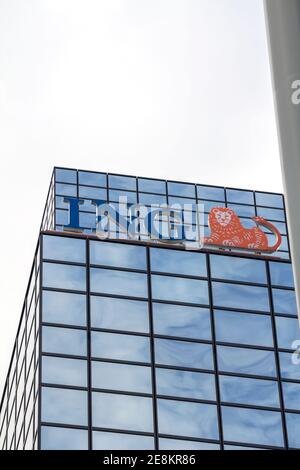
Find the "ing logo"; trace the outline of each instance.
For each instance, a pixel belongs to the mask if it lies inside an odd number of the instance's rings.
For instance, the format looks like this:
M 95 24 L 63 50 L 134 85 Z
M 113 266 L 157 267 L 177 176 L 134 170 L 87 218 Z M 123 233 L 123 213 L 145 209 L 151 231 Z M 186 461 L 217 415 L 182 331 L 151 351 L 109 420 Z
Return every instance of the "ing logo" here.
M 204 246 L 208 245 L 212 245 L 220 247 L 235 248 L 267 253 L 273 253 L 279 248 L 282 242 L 281 234 L 275 226 L 261 217 L 252 217 L 257 226 L 248 229 L 243 226 L 240 219 L 232 209 L 221 207 L 214 207 L 209 214 L 209 226 L 211 231 L 210 235 L 203 240 Z M 269 246 L 268 237 L 260 227 L 260 225 L 270 230 L 276 237 L 276 241 L 273 246 Z

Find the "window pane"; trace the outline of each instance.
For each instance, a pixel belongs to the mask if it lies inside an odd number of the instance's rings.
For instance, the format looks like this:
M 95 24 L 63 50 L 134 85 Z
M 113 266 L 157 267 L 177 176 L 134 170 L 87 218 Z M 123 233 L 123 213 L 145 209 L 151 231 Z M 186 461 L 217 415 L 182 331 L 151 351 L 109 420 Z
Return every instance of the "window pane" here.
M 120 390 L 139 393 L 152 393 L 151 368 L 139 366 L 102 362 L 94 361 L 92 364 L 92 387 L 94 388 L 114 390 Z
M 94 392 L 92 395 L 92 412 L 93 426 L 102 427 L 145 432 L 153 432 L 153 416 L 152 399 L 150 398 L 111 394 L 99 393 Z
M 48 287 L 64 289 L 78 290 L 82 290 L 82 291 L 86 289 L 86 269 L 82 267 L 51 263 L 43 263 L 43 283 L 44 287 Z
M 93 450 L 154 450 L 154 441 L 153 437 L 145 436 L 115 433 L 105 432 L 93 432 Z
M 43 258 L 47 259 L 73 262 L 78 263 L 85 263 L 86 259 L 85 250 L 86 244 L 85 240 L 83 240 L 67 237 L 47 236 L 43 235 Z
M 106 186 L 106 175 L 102 173 L 97 173 L 91 172 L 81 171 L 77 174 L 79 174 L 79 184 L 82 184 L 94 186 Z
M 156 368 L 156 378 L 157 394 L 162 395 L 173 396 L 203 400 L 216 400 L 215 389 L 215 380 L 213 374 L 206 374 L 195 372 L 190 372 L 186 371 Z
M 76 386 L 87 387 L 87 362 L 83 360 L 61 358 L 57 357 L 44 356 L 42 359 L 42 381 L 45 383 L 49 383 L 63 385 Z
M 276 317 L 276 324 L 278 344 L 279 348 L 289 349 L 293 349 L 292 345 L 295 340 L 300 340 L 300 334 L 299 323 L 298 319 L 288 318 Z
M 238 408 L 224 407 L 222 409 L 223 423 L 224 439 L 228 441 L 245 442 L 243 443 L 266 445 L 279 446 L 283 446 L 283 438 L 282 431 L 281 414 L 276 412 L 260 410 L 254 410 Z
M 213 362 L 211 345 L 186 342 L 173 340 L 161 339 L 155 339 L 155 353 L 156 363 L 183 367 L 187 367 L 201 369 L 213 369 Z
M 240 258 L 229 256 L 211 255 L 210 257 L 212 277 L 220 279 L 260 283 L 267 284 L 266 271 L 266 266 L 264 261 L 244 258 Z
M 197 403 L 179 402 L 168 400 L 158 399 L 158 425 L 160 433 L 172 435 L 180 435 L 189 437 L 215 439 L 219 439 L 218 427 L 217 410 L 215 405 L 206 405 Z
M 207 443 L 205 442 L 189 441 L 178 439 L 170 439 L 163 438 L 159 439 L 159 449 L 162 450 L 220 450 L 220 446 L 217 444 Z
M 124 268 L 139 269 L 146 270 L 146 251 L 144 247 L 124 244 L 103 242 L 97 242 L 91 241 L 90 246 L 90 260 L 91 264 L 97 264 Z
M 299 399 L 300 393 L 300 384 L 298 383 L 288 383 L 282 382 L 283 391 L 285 408 L 287 409 L 296 410 L 300 410 L 300 403 Z
M 216 207 L 225 207 L 225 203 L 218 203 L 215 201 L 200 201 L 203 203 L 204 207 L 205 214 L 206 213 L 210 213 L 211 210 Z
M 249 314 L 239 312 L 219 311 L 215 311 L 215 315 L 216 337 L 217 341 L 223 342 L 244 344 L 262 346 L 273 346 L 272 324 L 270 316 Z
M 267 288 L 251 286 L 246 286 L 223 283 L 214 282 L 212 283 L 214 304 L 216 306 L 221 306 L 229 308 L 246 309 L 250 308 L 257 311 L 269 311 L 269 300 Z
M 150 356 L 149 339 L 145 337 L 105 333 L 99 332 L 92 332 L 92 356 L 96 357 L 130 361 L 150 362 Z
M 136 192 L 122 191 L 113 190 L 109 190 L 109 201 L 118 202 L 119 202 L 120 197 L 125 198 L 126 196 L 127 200 L 126 202 L 129 204 L 133 204 L 137 203 L 137 194 Z
M 279 209 L 270 209 L 258 207 L 257 210 L 257 215 L 264 218 L 268 220 L 271 220 L 283 222 L 285 221 L 285 214 L 283 210 Z
M 189 338 L 211 340 L 210 310 L 194 307 L 179 306 L 175 305 L 158 303 L 153 303 L 153 313 L 154 331 L 156 334 Z
M 281 352 L 279 353 L 280 361 L 280 365 L 282 378 L 292 379 L 296 380 L 300 380 L 300 368 L 299 364 L 294 363 L 294 354 L 296 353 L 285 353 Z M 297 353 L 295 359 L 299 360 L 298 355 Z
M 181 302 L 201 304 L 208 304 L 208 288 L 207 281 L 179 278 L 166 276 L 152 275 L 152 293 L 153 299 L 174 301 Z
M 107 199 L 107 190 L 102 188 L 92 187 L 79 186 L 79 197 L 86 198 L 101 200 L 106 201 Z
M 286 416 L 286 422 L 287 426 L 288 436 L 289 447 L 296 448 L 300 448 L 300 414 L 295 414 L 287 413 Z
M 86 295 L 64 293 L 49 291 L 43 291 L 43 302 L 42 306 L 43 310 L 43 322 L 58 323 L 82 326 L 86 325 Z
M 136 178 L 127 176 L 123 176 L 109 175 L 109 186 L 112 188 L 130 190 L 136 191 Z
M 57 168 L 55 171 L 56 175 L 56 181 L 59 182 L 68 183 L 72 183 L 76 184 L 77 182 L 77 174 L 76 170 L 60 169 Z
M 247 204 L 253 205 L 254 203 L 253 191 L 245 191 L 241 190 L 227 189 L 226 191 L 227 197 L 227 201 L 229 202 Z
M 187 198 L 176 196 L 170 196 L 169 194 L 168 201 L 169 205 L 174 205 L 176 204 L 181 206 L 188 205 L 195 205 L 196 201 L 196 200 L 191 198 Z M 195 207 L 185 207 L 186 210 L 195 210 Z
M 284 207 L 283 203 L 283 199 L 282 195 L 263 193 L 256 192 L 256 204 L 259 206 L 265 206 L 269 207 L 282 208 Z
M 104 269 L 96 268 L 91 268 L 91 291 L 119 295 L 148 298 L 147 274 L 145 274 Z
M 88 433 L 86 430 L 67 428 L 47 426 L 41 426 L 41 450 L 88 450 Z
M 166 182 L 162 180 L 153 180 L 149 179 L 139 178 L 138 181 L 138 187 L 139 191 L 152 193 L 165 194 L 166 192 Z
M 55 188 L 55 193 L 58 195 L 68 196 L 73 197 L 77 197 L 77 187 L 76 185 L 68 184 L 56 183 Z
M 69 212 L 64 210 L 56 210 L 55 215 L 56 213 L 56 224 L 63 225 L 67 225 L 69 222 Z M 63 231 L 63 226 L 60 230 L 59 228 L 58 230 Z
M 225 197 L 224 188 L 205 186 L 197 186 L 197 196 L 199 200 L 203 199 L 219 201 L 224 201 Z
M 246 217 L 250 218 L 255 216 L 256 215 L 255 208 L 254 206 L 240 205 L 232 204 L 228 204 L 227 207 L 231 208 L 236 214 L 239 217 Z
M 207 277 L 206 263 L 206 259 L 205 255 L 198 253 L 172 250 L 165 249 L 153 248 L 150 250 L 151 258 L 151 270 L 153 271 L 186 275 Z
M 294 281 L 292 269 L 292 265 L 288 263 L 272 262 L 270 262 L 270 264 L 271 281 L 273 285 L 288 287 L 294 287 Z
M 42 334 L 42 348 L 43 352 L 53 353 L 86 356 L 86 332 L 82 330 L 71 329 L 67 328 L 61 328 L 44 326 Z
M 187 184 L 172 182 L 168 182 L 168 195 L 179 196 L 195 198 L 195 186 L 192 184 Z
M 269 351 L 254 350 L 245 348 L 236 348 L 221 346 L 217 346 L 218 354 L 218 362 L 220 371 L 236 373 L 240 373 L 254 375 L 272 376 L 272 377 L 276 376 L 276 368 L 274 354 L 273 352 Z
M 225 376 L 219 376 L 220 383 L 221 397 L 222 402 L 228 402 L 241 404 L 262 406 L 269 407 L 279 407 L 278 383 L 274 381 L 235 377 Z
M 119 299 L 97 296 L 91 296 L 91 321 L 92 327 L 99 328 L 121 330 L 126 331 L 143 332 L 147 333 L 149 331 L 148 302 L 142 301 Z
M 95 230 L 96 226 L 96 218 L 95 213 L 92 214 L 83 212 L 79 212 L 79 223 L 80 227 L 86 227 L 90 229 L 94 228 Z
M 273 289 L 272 291 L 274 307 L 274 311 L 277 313 L 286 314 L 297 315 L 297 308 L 296 301 L 295 292 L 290 290 L 285 290 Z
M 83 391 L 63 389 L 43 387 L 42 390 L 42 421 L 47 422 L 80 425 L 87 425 L 87 393 Z
M 166 204 L 166 197 L 165 195 L 161 195 L 147 194 L 139 193 L 139 203 L 144 204 L 150 205 L 154 204 L 157 205 Z

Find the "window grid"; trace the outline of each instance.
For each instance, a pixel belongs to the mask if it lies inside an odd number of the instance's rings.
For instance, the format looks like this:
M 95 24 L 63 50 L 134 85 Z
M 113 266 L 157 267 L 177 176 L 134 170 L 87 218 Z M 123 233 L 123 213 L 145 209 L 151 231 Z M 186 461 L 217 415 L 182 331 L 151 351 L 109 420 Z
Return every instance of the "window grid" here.
M 92 328 L 89 319 L 87 327 L 72 327 L 72 328 L 88 330 L 90 335 L 91 331 L 98 331 L 122 334 L 133 336 L 146 337 L 150 338 L 152 354 L 151 355 L 152 383 L 153 391 L 155 392 L 155 381 L 154 368 L 158 366 L 154 362 L 154 340 L 159 338 L 166 339 L 173 341 L 179 340 L 197 344 L 213 344 L 215 370 L 218 372 L 216 350 L 217 346 L 232 346 L 240 348 L 267 351 L 275 351 L 276 356 L 276 367 L 280 374 L 278 352 L 276 351 L 286 351 L 281 348 L 277 350 L 277 342 L 274 340 L 274 347 L 256 346 L 235 343 L 221 342 L 216 340 L 214 328 L 214 313 L 210 295 L 211 325 L 213 332 L 212 341 L 157 334 L 153 329 L 153 315 L 151 297 L 151 272 L 149 268 L 150 247 L 146 247 L 148 264 L 147 273 L 150 310 L 149 312 L 151 325 L 149 333 L 140 333 L 129 331 L 104 329 L 106 328 Z M 218 374 L 213 371 L 209 370 L 159 364 L 159 367 L 168 370 L 176 370 L 205 372 L 217 377 L 217 401 L 195 399 L 161 395 L 154 393 L 155 399 L 154 403 L 159 399 L 167 399 L 192 403 L 218 404 L 217 405 L 219 411 L 218 416 L 219 427 L 221 431 L 222 419 L 220 409 L 225 403 L 220 401 L 220 394 L 218 382 Z M 282 392 L 281 393 L 280 403 L 281 409 L 268 406 L 247 405 L 243 405 L 235 403 L 226 403 L 226 405 L 237 408 L 269 410 L 270 411 L 280 411 L 282 416 L 284 415 Z M 91 379 L 89 379 L 88 391 L 89 395 L 94 391 L 130 396 L 152 396 L 151 394 L 147 394 L 123 391 L 92 388 L 91 383 Z M 280 388 L 280 375 L 278 377 L 270 377 L 239 373 L 226 372 L 222 372 L 221 375 L 236 377 L 246 377 L 266 380 L 277 382 Z M 272 289 L 270 276 L 268 273 L 267 283 L 263 284 L 249 283 L 238 281 L 219 280 L 220 282 L 241 285 L 267 286 L 270 298 L 272 298 Z M 118 364 L 136 364 L 150 366 L 146 363 L 124 360 L 111 359 L 99 357 L 92 357 L 93 361 L 108 362 L 112 362 Z M 154 435 L 157 447 L 159 437 L 166 437 L 157 433 L 157 415 L 155 404 L 153 409 L 154 423 Z M 262 312 L 252 311 L 248 313 L 270 316 L 275 319 L 271 301 L 271 308 L 270 312 Z M 221 448 L 225 445 L 240 445 L 240 443 L 224 441 L 222 440 L 222 430 L 220 442 Z M 113 295 L 97 293 L 92 294 L 101 297 L 121 298 L 117 295 Z M 141 270 L 114 267 L 115 270 L 127 271 L 146 272 Z M 91 427 L 90 417 L 88 426 L 91 446 L 91 439 L 92 431 L 99 428 Z M 75 357 L 60 354 L 43 353 L 46 355 L 61 357 Z M 191 440 L 190 437 L 178 436 L 167 436 L 173 438 L 187 440 Z M 210 272 L 210 267 L 208 263 L 208 273 L 210 292 L 212 279 Z M 90 263 L 90 259 L 87 259 L 87 273 L 89 268 L 96 265 Z M 75 387 L 68 387 L 58 384 L 56 388 L 70 388 L 75 389 Z M 156 303 L 169 304 L 169 301 L 157 300 Z M 276 333 L 275 324 L 272 324 L 272 330 L 274 337 Z M 159 272 L 159 275 L 168 275 L 174 277 L 179 277 L 175 275 Z M 283 382 L 300 382 L 296 380 L 284 379 Z M 224 307 L 218 307 L 218 310 L 231 310 Z M 114 429 L 113 431 L 127 433 L 127 431 Z M 58 423 L 42 423 L 50 426 Z M 284 434 L 286 443 L 286 429 L 284 424 Z M 206 440 L 200 439 L 196 439 L 197 442 L 203 442 Z M 63 263 L 67 264 L 82 265 L 78 263 Z M 195 276 L 181 276 L 180 277 L 192 278 Z M 90 293 L 89 282 L 86 289 Z M 124 299 L 132 299 L 128 296 L 123 296 Z M 63 327 L 65 326 L 56 324 L 52 326 Z M 88 352 L 88 358 L 91 359 L 91 352 Z M 88 307 L 88 316 L 90 316 L 90 307 Z M 89 409 L 91 409 L 91 402 L 89 398 Z M 110 266 L 105 266 L 105 268 L 114 269 Z M 187 304 L 179 302 L 179 306 Z M 207 259 L 209 262 L 209 254 L 206 254 Z M 89 244 L 88 237 L 85 243 Z M 286 287 L 285 290 L 294 290 Z M 45 288 L 45 290 L 58 290 Z M 279 316 L 286 317 L 286 315 L 277 315 Z M 87 349 L 90 351 L 90 344 Z M 268 448 L 266 445 L 261 447 Z M 132 431 L 131 433 L 139 435 Z M 142 433 L 144 436 L 148 433 Z M 214 442 L 212 439 L 208 442 Z M 230 309 L 234 311 L 237 309 Z M 267 261 L 264 262 L 268 265 Z M 56 387 L 53 383 L 52 386 Z

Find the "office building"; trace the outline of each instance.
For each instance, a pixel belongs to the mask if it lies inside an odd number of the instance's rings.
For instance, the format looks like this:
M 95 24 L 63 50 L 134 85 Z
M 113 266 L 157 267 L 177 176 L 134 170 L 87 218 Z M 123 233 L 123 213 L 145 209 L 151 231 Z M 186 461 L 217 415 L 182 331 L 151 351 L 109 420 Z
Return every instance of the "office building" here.
M 132 449 L 163 450 L 300 449 L 300 355 L 296 352 L 300 339 L 283 195 L 277 194 L 75 170 L 56 167 L 53 173 L 23 309 L 1 403 L 0 422 L 1 449 Z M 276 252 L 243 250 L 236 246 L 205 246 L 199 249 L 191 249 L 173 240 L 150 240 L 142 230 L 140 236 L 132 238 L 116 226 L 116 235 L 103 239 L 95 232 L 97 201 L 118 202 L 120 197 L 127 197 L 128 204 L 204 204 L 204 235 L 209 238 L 208 215 L 215 208 L 227 207 L 235 212 L 246 229 L 255 226 L 252 217 L 262 217 L 273 224 L 281 234 L 281 244 Z M 277 237 L 266 228 L 262 227 L 271 246 Z M 71 201 L 76 201 L 78 212 L 71 213 Z

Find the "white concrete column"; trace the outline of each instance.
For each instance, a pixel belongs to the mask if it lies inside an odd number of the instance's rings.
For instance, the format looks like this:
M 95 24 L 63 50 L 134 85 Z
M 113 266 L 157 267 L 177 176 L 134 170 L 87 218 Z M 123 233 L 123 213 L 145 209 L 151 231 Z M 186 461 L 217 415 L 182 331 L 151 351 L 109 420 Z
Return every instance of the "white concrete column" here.
M 298 315 L 300 320 L 300 0 L 264 0 L 265 12 L 269 45 L 270 59 L 272 72 L 275 104 L 276 108 L 282 170 L 289 228 L 293 266 L 298 307 Z

